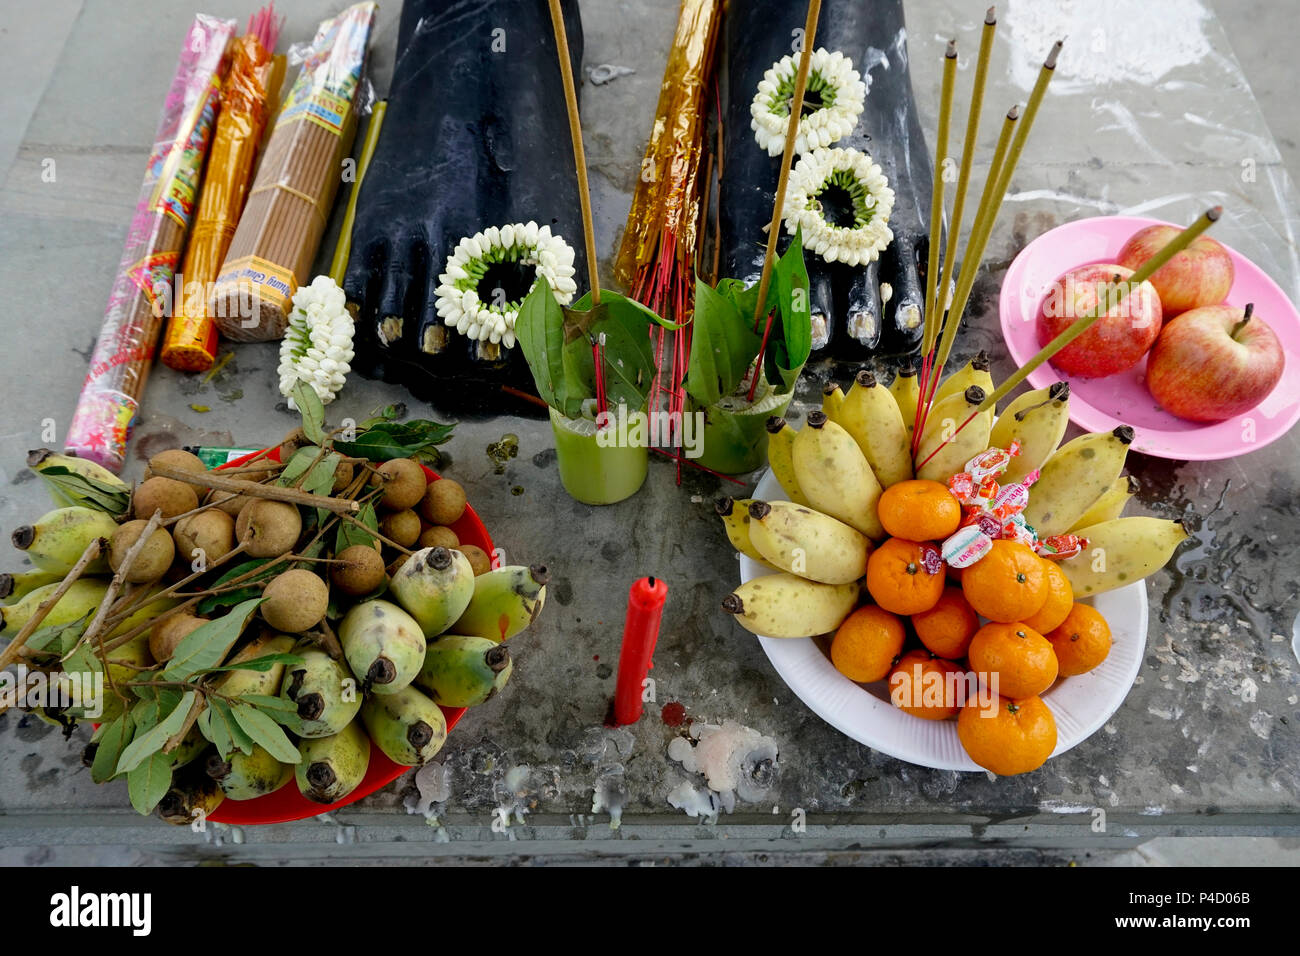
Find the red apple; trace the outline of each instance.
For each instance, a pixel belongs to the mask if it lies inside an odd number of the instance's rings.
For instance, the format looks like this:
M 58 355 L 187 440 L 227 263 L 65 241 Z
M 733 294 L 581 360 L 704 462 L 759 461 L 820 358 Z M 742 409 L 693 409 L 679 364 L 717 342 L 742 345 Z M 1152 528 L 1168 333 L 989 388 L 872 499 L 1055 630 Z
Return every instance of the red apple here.
M 1205 422 L 1223 421 L 1253 409 L 1271 392 L 1282 376 L 1285 361 L 1282 347 L 1273 329 L 1252 314 L 1253 308 L 1248 305 L 1245 310 L 1226 305 L 1211 305 L 1186 312 L 1165 326 L 1149 356 L 1146 384 L 1163 409 L 1183 419 Z
M 1155 341 L 1162 326 L 1162 304 L 1150 283 L 1145 281 L 1114 306 L 1085 332 L 1051 358 L 1052 365 L 1069 374 L 1091 377 L 1107 376 L 1127 369 L 1138 363 Z M 1098 304 L 1100 291 L 1113 283 L 1122 282 L 1132 276 L 1132 271 L 1117 264 L 1094 264 L 1068 272 L 1055 282 L 1041 305 L 1038 326 L 1038 341 L 1043 347 L 1078 319 L 1088 314 Z M 1108 295 L 1116 297 L 1112 286 Z
M 1150 279 L 1159 296 L 1166 320 L 1187 310 L 1224 302 L 1232 286 L 1234 275 L 1232 259 L 1226 249 L 1217 241 L 1207 236 L 1200 236 L 1154 273 Z M 1135 233 L 1123 247 L 1118 257 L 1118 263 L 1135 271 L 1183 230 L 1171 225 L 1151 225 Z

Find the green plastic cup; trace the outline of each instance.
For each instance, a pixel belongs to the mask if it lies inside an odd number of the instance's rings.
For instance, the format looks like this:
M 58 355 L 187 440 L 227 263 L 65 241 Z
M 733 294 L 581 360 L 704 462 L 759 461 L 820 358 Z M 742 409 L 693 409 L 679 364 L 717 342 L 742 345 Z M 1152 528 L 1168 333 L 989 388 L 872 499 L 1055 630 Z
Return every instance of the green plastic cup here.
M 629 431 L 633 440 L 643 439 L 648 433 L 645 411 L 622 412 L 598 435 L 593 400 L 584 403 L 582 418 L 568 418 L 551 407 L 550 414 L 561 481 L 566 491 L 576 500 L 591 505 L 608 505 L 624 500 L 638 491 L 644 482 L 648 471 L 649 446 L 648 440 L 629 441 Z
M 706 408 L 701 456 L 693 461 L 706 468 L 727 475 L 738 475 L 754 471 L 767 463 L 768 433 L 765 426 L 768 417 L 784 415 L 793 397 L 791 393 L 778 394 L 765 379 L 760 385 L 752 403 L 743 394 L 728 397 Z

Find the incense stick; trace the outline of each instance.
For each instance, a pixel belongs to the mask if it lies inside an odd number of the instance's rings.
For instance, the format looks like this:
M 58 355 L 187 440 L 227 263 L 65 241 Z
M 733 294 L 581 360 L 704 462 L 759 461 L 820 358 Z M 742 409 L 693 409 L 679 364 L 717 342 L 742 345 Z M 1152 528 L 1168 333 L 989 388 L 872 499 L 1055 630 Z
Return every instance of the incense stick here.
M 593 307 L 600 304 L 600 290 L 593 223 L 581 125 L 567 35 L 559 0 L 549 0 L 549 9 L 557 46 L 561 74 L 563 82 L 578 184 L 589 277 L 589 283 Z
M 1053 46 L 1044 62 L 1024 110 L 1023 118 L 1015 132 L 1006 158 L 999 172 L 986 209 L 981 209 L 983 221 L 977 216 L 978 234 L 973 226 L 959 278 L 958 289 L 950 310 L 949 323 L 940 342 L 937 360 L 937 375 L 941 373 L 950 353 L 955 334 L 969 297 L 1000 207 L 1034 122 L 1039 107 L 1054 73 L 1056 61 L 1063 44 L 1059 39 Z
M 992 202 L 992 195 L 1007 157 L 1019 117 L 1019 108 L 1013 105 L 1006 114 L 990 166 L 988 176 L 976 212 L 971 234 L 972 240 L 983 230 Z M 913 456 L 919 451 L 921 434 L 928 416 L 929 406 L 937 389 L 941 366 L 935 368 L 934 357 L 934 345 L 923 355 L 922 374 L 918 386 L 920 390 L 913 432 Z M 973 276 L 978 267 L 978 258 L 972 260 L 969 240 L 968 248 L 958 280 L 964 280 L 968 274 Z M 950 311 L 944 327 L 944 342 L 955 336 L 955 331 L 960 321 L 960 312 Z
M 948 295 L 955 268 L 956 248 L 962 224 L 965 203 L 982 112 L 982 104 L 996 28 L 995 7 L 990 7 L 986 13 L 976 65 L 959 173 L 943 260 L 943 272 L 938 288 L 939 303 L 934 324 L 930 323 L 930 313 L 926 317 L 926 336 L 923 340 L 923 354 L 928 355 L 934 347 L 938 334 L 939 323 L 949 303 Z
M 928 338 L 933 330 L 932 317 L 936 310 L 936 290 L 938 286 L 939 256 L 943 225 L 944 199 L 944 161 L 947 153 L 957 61 L 956 41 L 950 40 L 945 51 L 934 168 L 930 220 L 924 313 L 924 333 L 925 351 L 929 350 Z
M 1215 206 L 1205 212 L 1195 223 L 1183 230 L 1138 268 L 1130 278 L 1118 284 L 1118 295 L 1113 298 L 1109 295 L 1098 297 L 1098 301 L 1090 311 L 1077 319 L 990 393 L 970 415 L 927 457 L 926 462 L 941 448 L 953 440 L 957 434 L 980 414 L 994 408 L 997 402 L 1016 387 L 1037 368 L 1084 333 L 1101 317 L 1123 302 L 1130 293 L 1175 255 L 1185 249 L 1221 217 L 1223 207 Z M 918 468 L 926 463 L 920 462 Z
M 769 226 L 762 271 L 759 282 L 758 297 L 753 325 L 756 331 L 763 312 L 770 283 L 777 242 L 780 235 L 784 204 L 801 115 L 813 48 L 820 12 L 821 0 L 810 0 L 807 14 L 800 59 L 790 106 L 790 116 L 787 128 L 781 169 L 778 181 L 773 213 Z M 759 359 L 764 354 L 760 346 Z

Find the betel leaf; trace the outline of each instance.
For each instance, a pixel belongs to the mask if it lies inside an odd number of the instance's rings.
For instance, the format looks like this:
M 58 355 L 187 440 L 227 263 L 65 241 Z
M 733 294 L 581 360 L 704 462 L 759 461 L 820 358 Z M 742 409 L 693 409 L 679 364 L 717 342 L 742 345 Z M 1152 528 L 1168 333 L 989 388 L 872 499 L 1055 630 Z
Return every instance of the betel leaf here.
M 171 787 L 173 755 L 155 752 L 127 774 L 128 793 L 133 807 L 142 815 L 148 815 L 154 810 Z
M 241 634 L 249 619 L 262 602 L 260 597 L 244 601 L 221 617 L 201 625 L 183 638 L 177 647 L 163 672 L 164 679 L 170 681 L 184 681 L 201 670 L 219 665 Z
M 801 231 L 797 230 L 789 246 L 774 267 L 777 312 L 765 355 L 765 372 L 769 382 L 782 394 L 792 391 L 811 351 L 810 280 L 803 257 Z
M 345 521 L 341 521 L 337 528 L 334 553 L 339 554 L 348 547 L 359 544 L 372 546 L 377 539 L 373 534 L 368 533 L 366 529 L 377 533 L 379 525 L 373 502 L 366 502 L 355 517 L 364 527 Z
M 213 695 L 208 702 L 208 706 L 199 716 L 196 722 L 201 734 L 214 745 L 223 760 L 227 760 L 236 749 L 250 755 L 253 747 L 253 741 L 236 721 L 227 702 Z
M 303 658 L 299 655 L 284 653 L 270 654 L 222 666 L 203 669 L 200 673 L 205 674 L 210 674 L 234 671 L 246 671 L 267 672 L 277 664 L 297 664 L 302 662 Z
M 662 319 L 641 303 L 613 292 L 602 291 L 600 304 L 592 307 L 590 293 L 564 312 L 566 325 L 582 332 L 583 336 L 567 343 L 565 348 L 574 352 L 571 365 L 589 370 L 593 386 L 590 397 L 595 397 L 593 341 L 603 336 L 604 381 L 607 401 L 612 406 L 625 404 L 634 409 L 644 408 L 653 383 L 654 369 L 654 353 L 650 330 L 654 323 L 671 330 L 683 327 Z
M 585 364 L 582 351 L 566 347 L 564 310 L 555 300 L 551 287 L 545 277 L 540 277 L 520 306 L 516 321 L 515 334 L 520 348 L 531 370 L 539 396 L 551 407 L 570 418 L 580 417 L 583 401 L 594 396 L 594 375 L 589 346 L 585 348 Z
M 325 417 L 322 401 L 313 388 L 305 382 L 300 381 L 292 388 L 290 395 L 301 414 L 303 434 L 314 444 L 319 445 L 324 441 L 324 425 Z
M 739 386 L 757 354 L 762 335 L 754 332 L 749 316 L 741 313 L 735 301 L 697 279 L 691 348 L 686 387 L 689 394 L 702 405 L 711 405 L 734 392 Z
M 266 714 L 249 704 L 240 702 L 231 705 L 231 710 L 237 723 L 256 743 L 281 762 L 295 764 L 301 762 L 301 755 L 280 726 Z
M 116 768 L 124 750 L 131 742 L 136 730 L 131 712 L 127 711 L 108 723 L 101 726 L 91 770 L 91 780 L 97 784 L 104 783 L 116 776 Z
M 137 733 L 129 745 L 124 748 L 116 766 L 116 774 L 129 773 L 153 755 L 160 752 L 166 741 L 181 729 L 197 696 L 197 691 L 187 691 L 180 699 L 176 706 L 164 717 L 147 729 Z

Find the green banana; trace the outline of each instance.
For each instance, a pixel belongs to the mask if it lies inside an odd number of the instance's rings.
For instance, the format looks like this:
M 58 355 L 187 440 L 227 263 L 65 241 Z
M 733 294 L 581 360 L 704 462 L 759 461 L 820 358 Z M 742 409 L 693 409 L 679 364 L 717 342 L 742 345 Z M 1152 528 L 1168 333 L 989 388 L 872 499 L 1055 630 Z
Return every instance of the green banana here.
M 1020 441 L 1020 454 L 1012 459 L 1007 469 L 999 479 L 1003 485 L 1021 482 L 1028 473 L 1042 467 L 1056 451 L 1065 433 L 1069 420 L 1069 383 L 1062 381 L 1047 387 L 1022 394 L 1009 404 L 998 417 L 989 435 L 989 446 L 1009 450 L 1012 441 Z
M 73 622 L 97 609 L 107 592 L 108 583 L 99 579 L 82 577 L 73 582 L 57 603 L 50 610 L 41 623 L 42 627 L 65 625 Z M 34 589 L 17 602 L 0 608 L 0 633 L 11 632 L 15 633 L 23 627 L 35 612 L 41 603 L 54 594 L 61 582 L 56 582 Z
M 192 763 L 174 775 L 170 788 L 158 805 L 157 812 L 161 820 L 174 825 L 190 825 L 212 813 L 225 799 L 225 795 L 216 782 L 206 773 L 206 763 Z
M 469 707 L 483 703 L 505 687 L 512 673 L 513 664 L 509 650 L 505 645 L 486 638 L 448 634 L 430 643 L 422 666 L 415 680 L 416 685 L 428 693 L 436 704 L 449 707 Z
M 352 674 L 360 675 L 363 691 L 384 694 L 394 693 L 411 683 L 423 663 L 426 647 L 426 641 L 418 623 L 399 606 L 383 600 L 371 600 L 353 606 L 342 620 L 337 636 Z
M 987 393 L 979 385 L 972 385 L 965 390 L 935 403 L 927 414 L 921 441 L 918 445 L 916 478 L 946 483 L 951 476 L 964 470 L 965 463 L 988 448 L 992 412 L 981 413 L 962 427 L 985 399 Z
M 812 411 L 807 418 L 807 426 L 797 433 L 793 446 L 793 461 L 797 480 L 811 507 L 840 520 L 873 539 L 883 538 L 885 533 L 877 515 L 877 505 L 882 489 L 857 443 L 843 427 L 828 420 L 821 411 Z
M 28 452 L 26 465 L 44 481 L 55 506 L 84 506 L 105 512 L 115 517 L 126 514 L 130 508 L 132 491 L 130 485 L 104 467 L 92 461 L 42 448 Z
M 906 427 L 909 443 L 912 439 L 919 397 L 919 385 L 915 366 L 909 365 L 899 369 L 888 388 L 895 400 Z
M 766 567 L 776 570 L 781 570 L 763 557 L 751 541 L 749 507 L 752 499 L 743 499 L 737 500 L 730 497 L 721 497 L 715 503 L 715 509 L 723 521 L 725 530 L 729 540 L 735 549 Z
M 302 663 L 286 667 L 280 691 L 280 697 L 296 704 L 296 711 L 280 715 L 279 720 L 291 731 L 303 738 L 319 738 L 336 734 L 355 717 L 361 706 L 361 693 L 345 663 L 331 659 L 322 649 L 307 645 L 300 645 L 295 652 L 303 658 Z
M 15 603 L 32 591 L 48 584 L 58 584 L 64 576 L 54 572 L 33 570 L 24 572 L 0 574 L 0 599 L 7 604 Z
M 78 561 L 86 549 L 95 538 L 111 539 L 118 526 L 111 516 L 104 512 L 84 507 L 64 507 L 45 514 L 32 525 L 22 526 L 13 532 L 12 541 L 14 547 L 25 552 L 32 562 L 39 570 L 66 575 Z M 86 566 L 85 572 L 91 574 L 102 573 L 108 570 L 108 549 L 105 544 L 100 556 Z
M 214 689 L 225 696 L 236 697 L 251 695 L 277 695 L 282 684 L 285 667 L 281 662 L 271 665 L 266 671 L 238 670 L 226 672 L 217 680 Z M 254 638 L 231 657 L 226 663 L 235 664 L 271 655 L 291 653 L 296 644 L 296 639 L 289 635 L 270 632 Z
M 780 569 L 817 582 L 835 585 L 853 583 L 865 574 L 869 547 L 868 539 L 855 529 L 833 517 L 787 502 L 754 501 L 749 506 L 751 542 L 765 558 Z
M 838 416 L 845 399 L 845 394 L 837 383 L 831 382 L 826 385 L 823 390 L 823 401 L 821 409 L 829 420 L 839 422 Z
M 769 436 L 767 453 L 771 470 L 790 500 L 798 504 L 808 505 L 807 500 L 799 486 L 794 471 L 792 452 L 796 430 L 783 418 L 778 415 L 767 418 L 765 426 Z
M 722 600 L 723 610 L 734 615 L 739 624 L 754 633 L 769 637 L 794 638 L 817 636 L 836 630 L 858 602 L 860 591 L 857 584 L 831 585 L 810 581 L 788 573 L 755 577 Z
M 1030 490 L 1029 502 L 1024 512 L 1025 521 L 1035 529 L 1040 539 L 1066 532 L 1111 487 L 1122 471 L 1134 432 L 1130 426 L 1121 426 L 1110 432 L 1084 434 L 1063 446 L 1043 465 L 1040 477 Z
M 294 769 L 296 783 L 302 795 L 313 802 L 324 804 L 336 803 L 351 794 L 362 781 L 369 764 L 371 743 L 363 726 L 357 721 L 352 721 L 337 734 L 328 737 L 302 740 L 298 745 L 301 759 Z
M 372 741 L 393 762 L 403 766 L 422 766 L 434 757 L 445 742 L 447 731 L 445 718 L 440 707 L 415 686 L 408 686 L 395 694 L 368 696 L 361 708 L 361 719 Z
M 972 385 L 980 387 L 986 394 L 993 393 L 995 386 L 990 371 L 990 361 L 986 352 L 982 349 L 960 369 L 939 384 L 933 396 L 932 403 L 936 403 L 952 395 L 959 395 Z
M 1119 518 L 1130 499 L 1135 496 L 1140 487 L 1138 479 L 1132 476 L 1121 476 L 1097 499 L 1069 529 L 1072 534 L 1082 528 Z
M 473 597 L 475 584 L 472 566 L 462 552 L 441 547 L 421 549 L 411 555 L 391 578 L 389 589 L 399 605 L 418 622 L 426 638 L 431 639 L 446 631 L 464 612 Z
M 913 477 L 913 464 L 908 430 L 894 396 L 878 382 L 873 373 L 863 368 L 856 376 L 854 383 L 845 398 L 836 421 L 854 438 L 883 489 Z
M 509 639 L 526 629 L 539 615 L 545 602 L 549 571 L 544 565 L 508 566 L 492 570 L 475 578 L 473 597 L 463 613 L 450 629 L 458 634 L 482 637 L 498 642 Z
M 1116 519 L 1079 529 L 1074 533 L 1088 540 L 1088 546 L 1079 554 L 1061 562 L 1060 566 L 1070 583 L 1076 598 L 1095 595 L 1142 580 L 1165 565 L 1179 544 L 1189 536 L 1186 528 L 1179 521 L 1142 516 Z
M 286 783 L 295 774 L 292 766 L 281 762 L 259 745 L 254 744 L 249 755 L 235 749 L 225 761 L 215 752 L 207 759 L 206 768 L 208 775 L 215 780 L 227 799 L 238 801 L 255 799 L 273 793 Z

